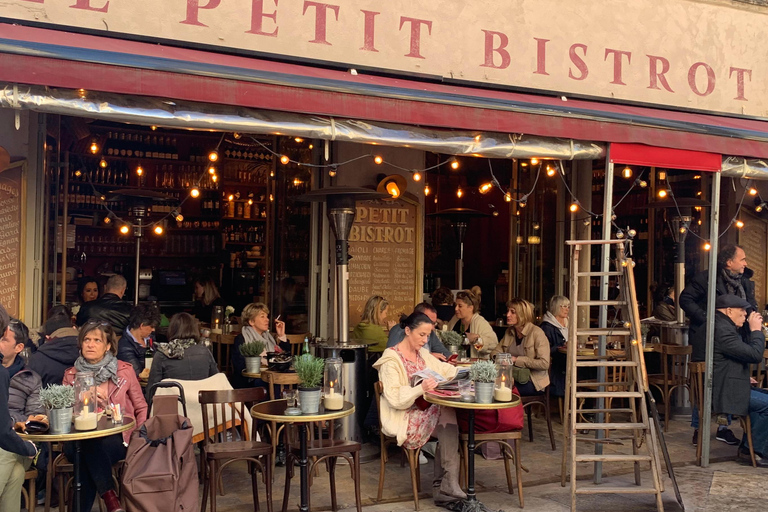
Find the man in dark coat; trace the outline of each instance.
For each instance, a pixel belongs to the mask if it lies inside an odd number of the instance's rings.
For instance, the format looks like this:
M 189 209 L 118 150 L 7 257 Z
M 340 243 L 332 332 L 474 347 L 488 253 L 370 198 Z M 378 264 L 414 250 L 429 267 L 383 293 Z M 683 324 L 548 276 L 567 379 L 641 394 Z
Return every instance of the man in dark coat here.
M 78 326 L 83 326 L 89 319 L 98 319 L 108 322 L 113 328 L 117 336 L 121 336 L 127 325 L 130 314 L 133 308 L 132 303 L 123 300 L 127 285 L 125 278 L 120 275 L 113 275 L 108 280 L 104 288 L 104 294 L 96 300 L 90 301 L 82 305 L 77 315 L 76 322 Z
M 80 354 L 77 341 L 78 332 L 73 326 L 69 309 L 64 306 L 57 306 L 50 311 L 48 318 L 43 327 L 43 337 L 40 341 L 40 347 L 30 355 L 27 366 L 41 377 L 43 387 L 52 384 L 61 384 L 66 369 L 72 367 Z
M 712 411 L 716 414 L 750 416 L 754 449 L 761 458 L 757 463 L 762 467 L 768 467 L 768 460 L 761 457 L 768 454 L 768 394 L 759 389 L 752 388 L 750 381 L 750 365 L 762 362 L 765 341 L 762 329 L 762 316 L 755 311 L 750 312 L 746 326 L 750 333 L 747 340 L 743 339 L 740 329 L 744 326 L 747 318 L 747 309 L 751 309 L 751 304 L 745 300 L 734 295 L 722 295 L 717 298 L 716 305 L 714 338 Z M 746 447 L 747 440 L 745 432 L 739 452 L 748 454 Z
M 748 268 L 745 251 L 738 245 L 725 245 L 718 254 L 717 261 L 716 296 L 729 294 L 737 296 L 749 302 L 753 308 L 758 309 L 754 294 L 755 284 L 751 279 L 753 272 Z M 704 361 L 706 349 L 706 319 L 708 284 L 708 271 L 704 271 L 695 275 L 680 295 L 680 305 L 690 319 L 689 334 L 689 344 L 693 347 L 692 361 Z M 726 426 L 720 426 L 716 439 L 734 445 L 739 441 Z M 692 414 L 691 426 L 695 428 L 693 439 L 693 444 L 698 443 L 698 435 L 699 419 L 698 410 L 694 407 Z M 749 337 L 749 332 L 741 331 L 744 338 Z
M 118 348 L 117 359 L 130 363 L 133 367 L 137 377 L 145 369 L 145 357 L 148 346 L 151 349 L 150 343 L 150 336 L 160 324 L 161 316 L 156 306 L 152 304 L 139 304 L 132 310 L 127 327 L 118 343 Z

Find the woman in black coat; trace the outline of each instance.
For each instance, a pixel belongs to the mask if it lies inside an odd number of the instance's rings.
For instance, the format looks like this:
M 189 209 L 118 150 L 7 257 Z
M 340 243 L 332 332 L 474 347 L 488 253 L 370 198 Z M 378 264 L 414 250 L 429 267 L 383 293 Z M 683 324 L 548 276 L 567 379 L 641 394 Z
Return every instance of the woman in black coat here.
M 199 325 L 196 319 L 187 313 L 178 313 L 171 318 L 168 330 L 168 343 L 158 343 L 153 360 L 147 384 L 147 390 L 154 384 L 165 379 L 194 380 L 202 380 L 218 373 L 217 365 L 209 349 L 200 343 Z

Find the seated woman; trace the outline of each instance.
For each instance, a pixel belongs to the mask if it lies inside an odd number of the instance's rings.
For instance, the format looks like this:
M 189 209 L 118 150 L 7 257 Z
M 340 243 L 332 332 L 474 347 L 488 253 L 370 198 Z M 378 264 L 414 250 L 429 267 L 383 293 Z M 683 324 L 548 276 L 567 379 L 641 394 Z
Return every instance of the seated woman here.
M 124 415 L 135 418 L 136 424 L 134 429 L 143 424 L 147 417 L 147 404 L 132 366 L 116 358 L 117 346 L 112 327 L 105 322 L 96 319 L 87 321 L 82 327 L 78 337 L 78 344 L 81 354 L 75 362 L 73 367 L 66 370 L 63 381 L 64 385 L 73 385 L 78 372 L 92 372 L 95 378 L 99 408 L 105 410 L 112 404 L 120 405 Z M 75 512 L 90 512 L 97 492 L 104 500 L 108 512 L 124 512 L 115 491 L 112 475 L 112 465 L 125 458 L 127 444 L 133 429 L 123 433 L 106 437 L 81 441 L 81 510 Z M 69 461 L 74 460 L 75 446 L 72 442 L 64 444 L 64 452 Z
M 352 332 L 352 339 L 363 340 L 370 343 L 368 349 L 369 354 L 381 354 L 386 348 L 388 337 L 385 329 L 391 328 L 396 322 L 387 320 L 389 305 L 388 301 L 384 298 L 375 294 L 367 300 L 361 320 Z
M 550 349 L 549 342 L 543 330 L 534 324 L 534 308 L 531 303 L 523 299 L 515 298 L 507 303 L 507 323 L 509 327 L 504 337 L 497 347 L 492 351 L 491 356 L 504 352 L 510 354 L 515 368 L 528 371 L 516 371 L 515 384 L 521 396 L 541 394 L 550 383 L 548 370 L 550 366 Z
M 223 309 L 226 305 L 224 301 L 220 296 L 218 288 L 213 280 L 209 277 L 198 278 L 194 283 L 194 304 L 192 314 L 201 322 L 210 323 L 212 318 L 212 314 L 214 306 L 221 306 Z
M 78 279 L 77 292 L 77 298 L 79 303 L 82 304 L 98 299 L 99 295 L 99 286 L 97 280 L 89 275 Z
M 423 313 L 413 313 L 399 323 L 405 332 L 402 342 L 386 350 L 374 366 L 378 370 L 383 389 L 380 405 L 382 431 L 387 435 L 395 437 L 398 445 L 411 449 L 421 448 L 433 436 L 438 438 L 437 466 L 433 488 L 433 494 L 436 505 L 450 507 L 467 497 L 459 485 L 459 434 L 454 410 L 429 404 L 421 397 L 424 393 L 436 388 L 437 382 L 433 379 L 426 379 L 416 386 L 411 386 L 411 377 L 415 372 L 428 368 L 451 380 L 456 374 L 457 368 L 447 363 L 441 362 L 431 355 L 425 346 L 433 329 L 433 322 Z
M 255 383 L 241 375 L 245 367 L 245 359 L 239 351 L 241 345 L 261 340 L 265 346 L 262 356 L 270 352 L 290 352 L 290 347 L 285 332 L 285 322 L 275 319 L 275 328 L 279 343 L 275 339 L 269 331 L 269 310 L 264 303 L 253 303 L 246 305 L 241 314 L 241 321 L 244 326 L 240 334 L 235 338 L 234 345 L 231 351 L 231 358 L 233 369 L 232 383 L 235 388 L 249 387 Z M 258 381 L 255 385 L 262 385 Z
M 568 330 L 567 326 L 570 309 L 570 302 L 568 298 L 560 295 L 555 295 L 550 299 L 548 310 L 543 319 L 540 325 L 549 342 L 550 349 L 552 384 L 552 395 L 564 397 L 567 358 L 566 354 L 559 352 L 557 348 L 566 346 L 568 335 Z
M 157 343 L 157 349 L 154 355 L 147 383 L 147 390 L 156 383 L 166 379 L 193 380 L 202 380 L 218 373 L 217 365 L 210 350 L 200 343 L 200 331 L 198 321 L 188 313 L 178 313 L 171 318 L 168 330 L 168 343 Z
M 448 323 L 448 328 L 462 335 L 466 335 L 472 346 L 471 351 L 471 357 L 475 357 L 487 359 L 490 353 L 497 347 L 498 339 L 491 325 L 479 314 L 480 302 L 480 297 L 470 290 L 462 290 L 456 294 L 455 305 L 455 317 Z

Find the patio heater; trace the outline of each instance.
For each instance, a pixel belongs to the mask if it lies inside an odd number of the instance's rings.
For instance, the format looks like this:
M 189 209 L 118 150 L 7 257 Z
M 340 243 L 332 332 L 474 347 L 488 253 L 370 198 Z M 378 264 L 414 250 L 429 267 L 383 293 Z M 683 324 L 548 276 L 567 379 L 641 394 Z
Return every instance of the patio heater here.
M 487 217 L 491 215 L 477 210 L 466 208 L 453 208 L 439 211 L 427 215 L 429 216 L 448 219 L 453 227 L 459 250 L 455 264 L 456 274 L 456 289 L 463 289 L 463 270 L 464 240 L 468 224 L 471 219 L 481 217 Z

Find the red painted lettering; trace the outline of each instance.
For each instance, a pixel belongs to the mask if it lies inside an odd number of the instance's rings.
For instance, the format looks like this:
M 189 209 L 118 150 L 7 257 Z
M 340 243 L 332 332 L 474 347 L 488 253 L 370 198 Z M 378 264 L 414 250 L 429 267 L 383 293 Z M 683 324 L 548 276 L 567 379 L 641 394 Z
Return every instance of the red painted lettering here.
M 378 52 L 374 45 L 375 16 L 381 13 L 379 12 L 361 10 L 364 15 L 364 44 L 359 50 L 367 51 Z
M 272 32 L 268 32 L 264 31 L 263 22 L 264 18 L 270 18 L 275 25 L 276 23 L 277 10 L 275 9 L 272 13 L 268 14 L 264 12 L 264 0 L 252 0 L 251 19 L 251 29 L 245 32 L 259 35 L 263 35 L 273 37 L 277 37 L 279 27 L 276 26 Z M 278 4 L 278 0 L 273 0 L 276 8 Z
M 326 40 L 327 16 L 328 8 L 334 11 L 336 21 L 338 21 L 339 9 L 341 8 L 337 5 L 325 4 L 323 3 L 305 0 L 302 15 L 306 14 L 307 9 L 311 7 L 315 7 L 315 34 L 314 38 L 308 42 L 320 44 L 331 45 L 331 43 Z
M 571 61 L 576 67 L 580 74 L 579 76 L 574 75 L 573 70 L 569 67 L 569 78 L 576 80 L 582 80 L 586 79 L 589 73 L 588 68 L 584 60 L 576 54 L 576 49 L 581 49 L 583 52 L 583 56 L 586 57 L 587 51 L 587 45 L 577 43 L 572 45 L 569 50 L 569 56 Z
M 688 74 L 688 82 L 692 92 L 699 96 L 707 96 L 714 91 L 716 81 L 714 71 L 709 65 L 703 62 L 697 62 L 690 67 Z M 699 68 L 705 67 L 707 78 L 707 87 L 704 92 L 700 92 L 696 83 L 696 75 Z
M 506 49 L 509 41 L 507 36 L 504 33 L 482 29 L 485 35 L 485 60 L 481 67 L 487 67 L 499 69 L 505 69 L 510 65 L 511 59 L 510 55 Z M 494 64 L 494 54 L 497 53 L 501 58 L 501 62 L 498 66 Z M 496 48 L 494 45 L 494 40 L 497 35 L 499 39 L 499 44 Z
M 204 5 L 200 6 L 200 0 L 187 0 L 186 19 L 180 22 L 182 24 L 186 24 L 206 27 L 208 26 L 199 21 L 198 17 L 199 15 L 199 10 L 204 9 L 213 9 L 219 6 L 221 0 L 210 0 Z
M 87 10 L 98 12 L 108 12 L 109 2 L 108 0 L 102 7 L 95 7 L 90 5 L 91 0 L 76 0 L 75 4 L 70 6 L 70 8 L 73 8 Z M 42 0 L 41 1 L 38 3 L 42 3 Z
M 745 101 L 748 101 L 745 95 L 745 90 L 744 79 L 745 75 L 748 75 L 750 82 L 752 78 L 752 70 L 750 69 L 731 67 L 730 69 L 729 78 L 733 76 L 734 71 L 737 75 L 737 96 L 733 99 Z
M 537 38 L 533 38 L 537 41 L 537 68 L 534 74 L 549 75 L 546 71 L 546 44 L 549 40 Z
M 409 57 L 424 59 L 420 52 L 421 25 L 426 25 L 429 35 L 431 35 L 432 21 L 401 16 L 399 30 L 402 30 L 404 23 L 410 23 L 410 52 L 404 56 Z
M 664 75 L 670 70 L 670 63 L 666 58 L 652 55 L 646 55 L 649 59 L 649 72 L 650 82 L 649 89 L 660 89 L 658 84 L 660 83 L 668 92 L 674 92 Z M 661 70 L 658 69 L 658 64 L 661 63 Z
M 605 57 L 604 61 L 608 59 L 609 55 L 613 54 L 614 76 L 613 80 L 609 83 L 620 85 L 626 85 L 622 80 L 622 56 L 627 56 L 627 60 L 629 65 L 631 62 L 631 52 L 617 50 L 606 48 L 605 53 Z
M 44 0 L 23 0 L 25 1 L 35 3 L 44 3 Z

